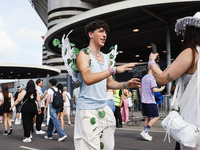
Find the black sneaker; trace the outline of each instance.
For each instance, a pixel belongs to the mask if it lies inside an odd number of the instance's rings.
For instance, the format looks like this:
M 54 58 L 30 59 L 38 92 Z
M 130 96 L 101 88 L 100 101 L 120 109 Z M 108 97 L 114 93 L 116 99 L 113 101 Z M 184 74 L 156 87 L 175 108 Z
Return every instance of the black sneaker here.
M 12 133 L 12 129 L 11 128 L 8 134 L 9 135 L 13 134 Z
M 54 130 L 52 134 L 54 135 L 58 135 L 57 130 Z
M 7 131 L 6 131 L 2 134 L 4 135 L 8 135 Z

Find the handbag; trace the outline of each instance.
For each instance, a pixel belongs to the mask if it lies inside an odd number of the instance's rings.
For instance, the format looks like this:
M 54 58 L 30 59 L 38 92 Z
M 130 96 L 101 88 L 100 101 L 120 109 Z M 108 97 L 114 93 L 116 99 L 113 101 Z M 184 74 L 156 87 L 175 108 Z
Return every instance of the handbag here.
M 184 146 L 194 148 L 196 145 L 198 139 L 199 133 L 199 128 L 193 124 L 186 122 L 180 114 L 179 114 L 178 110 L 178 106 L 176 103 L 177 97 L 177 92 L 181 87 L 180 83 L 181 84 L 182 83 L 181 78 L 181 76 L 178 80 L 178 82 L 175 91 L 172 101 L 172 105 L 171 105 L 173 109 L 170 112 L 167 117 L 165 117 L 163 121 L 161 123 L 162 127 L 166 130 L 166 135 L 164 139 L 164 142 L 166 139 L 168 134 L 168 139 L 170 143 L 170 135 L 177 141 Z M 197 96 L 197 105 L 199 102 L 198 96 Z M 185 94 L 185 92 L 182 97 L 179 99 L 183 99 Z M 180 91 L 179 90 L 179 95 L 183 94 Z M 194 84 L 189 82 L 188 85 Z M 199 108 L 196 109 L 198 109 L 198 116 L 199 116 Z M 186 88 L 184 92 L 187 90 Z M 198 119 L 198 123 L 199 123 L 199 119 Z M 198 105 L 196 106 L 198 107 Z M 197 86 L 198 88 L 198 85 Z
M 132 107 L 133 105 L 132 98 L 130 97 L 129 96 L 128 101 L 129 107 Z
M 25 104 L 28 99 L 26 99 L 18 108 L 18 112 L 21 112 L 22 106 Z
M 161 92 L 157 92 L 155 93 L 154 94 L 156 103 L 158 104 L 162 103 L 163 98 Z
M 199 129 L 195 125 L 187 123 L 180 115 L 176 110 L 174 110 L 169 113 L 169 114 L 161 123 L 162 126 L 166 131 L 169 134 L 177 141 L 185 146 L 193 148 L 195 147 L 198 139 L 199 133 Z M 166 139 L 167 135 L 167 133 L 165 137 L 164 141 Z M 170 143 L 170 139 L 169 137 L 169 141 Z

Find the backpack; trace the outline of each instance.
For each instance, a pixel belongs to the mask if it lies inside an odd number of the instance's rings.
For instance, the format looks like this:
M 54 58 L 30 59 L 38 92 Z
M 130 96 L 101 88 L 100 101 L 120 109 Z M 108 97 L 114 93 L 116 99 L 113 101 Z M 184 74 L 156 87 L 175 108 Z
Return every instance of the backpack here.
M 53 102 L 52 103 L 53 107 L 58 108 L 63 107 L 63 104 L 64 102 L 62 94 L 60 90 L 56 91 L 52 88 L 51 88 L 53 91 L 54 92 L 53 97 Z

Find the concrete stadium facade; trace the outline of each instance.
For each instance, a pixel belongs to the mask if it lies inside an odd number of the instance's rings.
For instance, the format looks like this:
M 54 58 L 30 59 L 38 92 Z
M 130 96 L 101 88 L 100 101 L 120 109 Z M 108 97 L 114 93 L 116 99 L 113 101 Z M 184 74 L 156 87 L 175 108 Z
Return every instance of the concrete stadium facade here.
M 57 38 L 61 40 L 63 34 L 67 33 L 72 29 L 74 29 L 71 39 L 80 49 L 87 45 L 87 40 L 84 34 L 84 26 L 90 21 L 96 19 L 103 19 L 110 25 L 111 31 L 107 40 L 108 44 L 103 47 L 103 52 L 107 53 L 110 46 L 118 43 L 119 50 L 123 52 L 117 58 L 117 63 L 124 63 L 132 61 L 139 62 L 146 62 L 148 59 L 148 55 L 151 50 L 147 48 L 150 42 L 157 43 L 161 59 L 161 67 L 164 66 L 169 65 L 177 55 L 179 51 L 178 50 L 181 44 L 180 40 L 174 32 L 174 24 L 178 18 L 186 16 L 193 16 L 195 12 L 200 11 L 200 4 L 199 0 L 125 0 L 29 0 L 40 17 L 48 29 L 44 39 L 43 54 L 43 64 L 50 65 L 61 69 L 62 73 L 66 74 L 67 72 L 64 67 L 62 59 L 60 55 L 60 48 L 53 46 L 53 39 Z M 141 29 L 138 33 L 132 33 L 135 28 Z M 72 82 L 71 81 L 68 77 L 68 82 Z M 70 83 L 67 84 L 70 88 Z M 168 93 L 169 91 L 169 85 L 168 87 Z

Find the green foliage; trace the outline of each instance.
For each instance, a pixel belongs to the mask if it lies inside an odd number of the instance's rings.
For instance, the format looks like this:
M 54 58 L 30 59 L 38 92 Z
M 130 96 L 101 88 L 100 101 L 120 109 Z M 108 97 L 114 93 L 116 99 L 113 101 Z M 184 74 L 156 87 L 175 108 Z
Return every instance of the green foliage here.
M 65 50 L 65 56 L 67 53 L 67 47 Z
M 75 44 L 74 43 L 70 43 L 71 48 L 72 47 L 75 47 Z
M 79 71 L 75 63 L 74 62 L 71 66 L 72 70 L 76 72 L 78 72 Z
M 60 40 L 58 38 L 54 38 L 53 43 L 53 44 L 56 48 L 60 43 Z
M 89 67 L 91 67 L 91 58 L 89 61 Z
M 88 49 L 89 48 L 85 48 L 81 49 L 86 53 L 84 54 L 89 54 Z
M 101 142 L 100 143 L 100 149 L 103 149 L 104 148 L 104 144 Z
M 75 54 L 77 56 L 79 53 L 79 49 L 75 47 L 74 46 L 73 54 Z
M 62 44 L 60 44 L 59 43 L 58 48 L 62 48 Z
M 114 57 L 114 55 L 110 54 L 110 59 L 113 59 Z
M 72 59 L 67 59 L 68 65 L 72 62 Z
M 114 49 L 114 46 L 111 46 L 109 50 L 112 51 L 110 50 Z

